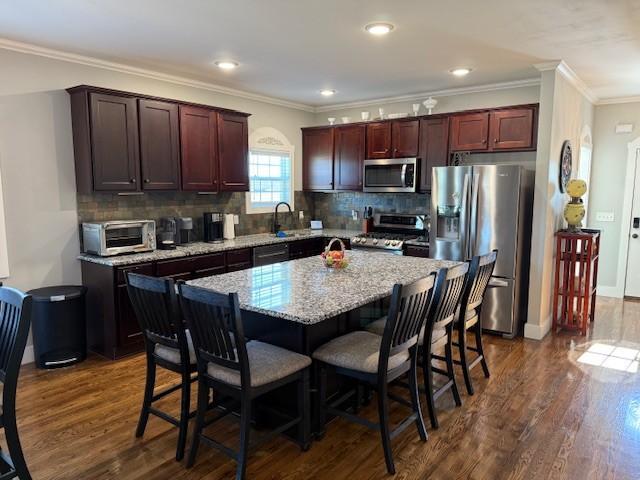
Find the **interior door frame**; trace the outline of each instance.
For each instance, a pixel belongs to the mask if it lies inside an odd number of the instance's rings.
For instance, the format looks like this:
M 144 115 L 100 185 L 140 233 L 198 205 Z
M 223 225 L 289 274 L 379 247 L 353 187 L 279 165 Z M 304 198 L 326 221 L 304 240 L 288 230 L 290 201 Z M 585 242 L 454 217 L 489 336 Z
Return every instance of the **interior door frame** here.
M 629 240 L 629 231 L 632 219 L 632 211 L 636 171 L 636 159 L 640 160 L 640 136 L 628 144 L 628 150 L 623 205 L 620 229 L 620 241 L 616 284 L 614 297 L 624 298 L 626 286 Z

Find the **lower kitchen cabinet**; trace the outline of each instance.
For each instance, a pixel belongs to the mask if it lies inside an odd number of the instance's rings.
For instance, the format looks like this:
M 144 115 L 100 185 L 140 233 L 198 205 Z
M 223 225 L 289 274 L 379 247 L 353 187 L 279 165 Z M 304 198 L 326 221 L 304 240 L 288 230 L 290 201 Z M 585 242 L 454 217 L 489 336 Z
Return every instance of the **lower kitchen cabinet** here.
M 404 255 L 407 256 L 429 258 L 429 246 L 405 245 L 404 250 Z
M 304 258 L 322 254 L 325 244 L 325 238 L 313 238 L 311 239 L 307 239 L 295 241 L 290 243 L 289 252 L 289 258 L 292 259 Z

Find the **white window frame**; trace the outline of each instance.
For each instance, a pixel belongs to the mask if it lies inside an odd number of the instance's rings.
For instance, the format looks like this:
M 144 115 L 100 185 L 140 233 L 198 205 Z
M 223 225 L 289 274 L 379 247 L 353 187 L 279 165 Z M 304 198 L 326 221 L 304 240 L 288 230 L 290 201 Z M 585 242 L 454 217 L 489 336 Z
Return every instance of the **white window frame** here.
M 294 145 L 290 143 L 286 136 L 276 129 L 271 127 L 262 127 L 255 130 L 249 137 L 249 155 L 255 150 L 266 153 L 283 154 L 287 154 L 290 159 L 290 206 L 294 211 L 294 195 L 295 197 L 294 184 L 295 173 L 294 168 L 295 163 L 294 150 Z M 252 205 L 251 198 L 251 192 L 247 192 L 245 197 L 246 199 L 246 214 L 256 214 L 269 213 L 273 212 L 273 207 L 256 207 Z

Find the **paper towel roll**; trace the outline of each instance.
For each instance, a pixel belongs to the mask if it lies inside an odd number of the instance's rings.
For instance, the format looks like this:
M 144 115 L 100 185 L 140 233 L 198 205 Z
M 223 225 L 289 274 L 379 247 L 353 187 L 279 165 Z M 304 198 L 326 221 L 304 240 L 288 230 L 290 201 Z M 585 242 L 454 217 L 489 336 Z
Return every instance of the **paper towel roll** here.
M 234 215 L 232 214 L 225 214 L 224 217 L 223 232 L 224 230 L 224 239 L 231 240 L 235 238 L 235 234 Z

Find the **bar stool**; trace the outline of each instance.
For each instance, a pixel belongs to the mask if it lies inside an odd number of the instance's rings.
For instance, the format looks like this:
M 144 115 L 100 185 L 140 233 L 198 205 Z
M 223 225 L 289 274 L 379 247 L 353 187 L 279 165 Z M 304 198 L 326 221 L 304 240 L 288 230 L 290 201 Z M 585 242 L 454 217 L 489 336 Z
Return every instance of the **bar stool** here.
M 237 461 L 236 479 L 243 479 L 245 475 L 249 443 L 252 405 L 255 399 L 275 389 L 297 381 L 298 412 L 296 416 L 259 439 L 251 448 L 297 425 L 298 431 L 298 443 L 303 450 L 309 449 L 310 432 L 309 367 L 312 361 L 309 357 L 259 341 L 245 341 L 237 293 L 225 295 L 179 282 L 179 299 L 182 312 L 192 335 L 197 360 L 198 378 L 198 403 L 195 427 L 187 467 L 193 466 L 201 440 Z M 222 397 L 215 405 L 221 414 L 205 422 L 209 393 L 211 389 L 238 402 L 240 413 L 240 450 L 235 451 L 203 434 L 203 429 L 235 410 L 222 402 Z
M 417 375 L 417 350 L 419 333 L 422 329 L 431 300 L 431 295 L 434 282 L 434 274 L 409 285 L 403 286 L 397 283 L 394 287 L 388 317 L 382 337 L 366 331 L 355 331 L 332 340 L 318 348 L 313 354 L 313 358 L 318 361 L 320 420 L 320 427 L 324 430 L 327 413 L 337 415 L 370 428 L 380 431 L 387 470 L 391 474 L 396 473 L 391 447 L 391 439 L 410 425 L 415 424 L 421 440 L 426 441 L 427 435 L 420 408 Z M 327 381 L 326 377 L 328 367 L 338 374 L 349 377 L 377 391 L 379 423 L 374 423 L 338 408 L 342 404 L 352 396 L 354 392 L 349 392 L 328 405 L 326 399 Z M 389 424 L 388 408 L 389 398 L 410 408 L 413 412 L 391 432 Z M 388 392 L 388 384 L 408 373 L 411 403 Z
M 144 336 L 147 364 L 146 379 L 143 403 L 135 437 L 143 437 L 150 413 L 178 427 L 179 431 L 175 460 L 180 461 L 184 455 L 190 410 L 190 385 L 196 378 L 191 378 L 196 369 L 196 359 L 189 332 L 185 330 L 182 320 L 179 315 L 174 282 L 171 278 L 156 278 L 127 272 L 126 281 L 130 300 Z M 162 411 L 153 407 L 153 403 L 177 390 L 181 390 L 181 400 L 180 417 L 177 419 Z M 158 393 L 154 393 L 157 365 L 180 375 L 181 382 Z

